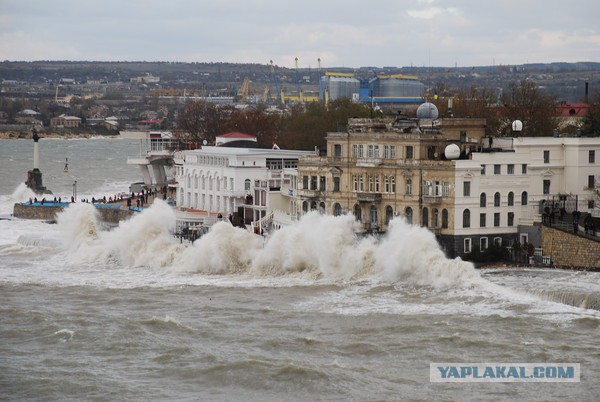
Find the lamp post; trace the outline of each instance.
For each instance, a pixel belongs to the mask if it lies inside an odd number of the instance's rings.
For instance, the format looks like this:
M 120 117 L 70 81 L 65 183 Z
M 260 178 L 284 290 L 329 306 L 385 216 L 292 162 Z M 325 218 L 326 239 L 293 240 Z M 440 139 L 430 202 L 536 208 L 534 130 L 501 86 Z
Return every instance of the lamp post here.
M 77 181 L 75 180 L 73 184 L 73 202 L 75 202 L 77 197 L 77 191 L 76 187 L 77 185 Z

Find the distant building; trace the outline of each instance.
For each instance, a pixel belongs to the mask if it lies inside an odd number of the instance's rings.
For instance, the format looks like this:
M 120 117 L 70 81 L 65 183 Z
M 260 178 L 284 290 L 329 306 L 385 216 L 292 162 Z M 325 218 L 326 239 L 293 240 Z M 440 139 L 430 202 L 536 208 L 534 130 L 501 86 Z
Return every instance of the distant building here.
M 146 75 L 144 76 L 140 76 L 129 79 L 131 83 L 142 84 L 150 84 L 159 83 L 160 81 L 160 77 L 158 77 L 150 75 Z
M 51 118 L 50 123 L 50 127 L 78 128 L 81 124 L 81 118 L 74 116 L 68 116 L 63 114 L 59 116 Z
M 31 109 L 24 109 L 17 114 L 14 120 L 18 123 L 24 124 L 43 125 L 41 119 L 41 114 L 38 112 Z

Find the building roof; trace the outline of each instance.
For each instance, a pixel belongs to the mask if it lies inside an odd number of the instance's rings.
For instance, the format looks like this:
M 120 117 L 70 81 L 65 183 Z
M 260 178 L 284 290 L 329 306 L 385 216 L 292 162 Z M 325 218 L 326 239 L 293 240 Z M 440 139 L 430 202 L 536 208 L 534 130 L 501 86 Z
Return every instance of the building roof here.
M 252 138 L 250 139 L 254 139 L 258 138 L 254 135 L 252 135 L 240 132 L 232 132 L 224 134 L 223 134 L 216 136 L 219 138 L 230 138 L 243 139 L 247 139 Z

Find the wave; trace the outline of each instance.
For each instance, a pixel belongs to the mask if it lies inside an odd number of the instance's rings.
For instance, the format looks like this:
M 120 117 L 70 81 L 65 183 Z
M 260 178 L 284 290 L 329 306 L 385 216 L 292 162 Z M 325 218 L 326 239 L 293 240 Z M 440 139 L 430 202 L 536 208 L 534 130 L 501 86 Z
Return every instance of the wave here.
M 433 234 L 426 229 L 409 224 L 401 218 L 393 219 L 389 232 L 380 240 L 373 237 L 358 237 L 355 233 L 357 223 L 351 215 L 334 217 L 312 212 L 305 215 L 297 223 L 274 232 L 267 240 L 224 222 L 213 225 L 210 231 L 189 247 L 179 244 L 172 235 L 175 224 L 175 214 L 171 207 L 157 199 L 151 207 L 110 231 L 100 231 L 95 208 L 87 204 L 73 204 L 58 216 L 58 227 L 63 231 L 68 258 L 73 262 L 115 259 L 125 266 L 169 267 L 190 272 L 218 275 L 243 275 L 254 277 L 291 276 L 338 281 L 364 279 L 374 279 L 392 282 L 403 282 L 436 288 L 471 287 L 485 282 L 471 264 L 460 259 L 447 259 L 437 243 Z

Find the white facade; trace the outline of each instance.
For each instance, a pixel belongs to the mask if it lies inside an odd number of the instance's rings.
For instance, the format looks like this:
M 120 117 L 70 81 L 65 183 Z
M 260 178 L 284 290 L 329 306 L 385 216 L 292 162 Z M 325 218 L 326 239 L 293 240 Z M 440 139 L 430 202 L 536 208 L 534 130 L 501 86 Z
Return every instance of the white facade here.
M 177 205 L 182 208 L 188 208 L 227 214 L 236 212 L 238 206 L 243 205 L 253 207 L 257 212 L 253 220 L 264 216 L 268 208 L 268 199 L 267 195 L 270 189 L 279 188 L 281 184 L 282 172 L 283 168 L 296 168 L 298 157 L 313 154 L 315 152 L 263 149 L 217 147 L 211 146 L 203 146 L 200 150 L 183 151 L 183 161 L 176 171 L 178 185 Z M 252 196 L 253 203 L 248 204 L 247 196 Z
M 565 199 L 564 206 L 567 212 L 578 211 L 597 214 L 600 206 L 594 198 L 593 188 L 590 184 L 597 186 L 600 179 L 600 138 L 521 137 L 512 139 L 512 146 L 503 146 L 502 151 L 473 153 L 471 160 L 455 160 L 455 181 L 456 185 L 455 214 L 455 235 L 490 235 L 490 243 L 494 234 L 518 233 L 518 225 L 530 226 L 535 222 L 541 222 L 541 201 L 558 202 L 561 196 Z M 469 219 L 464 215 L 468 209 Z

